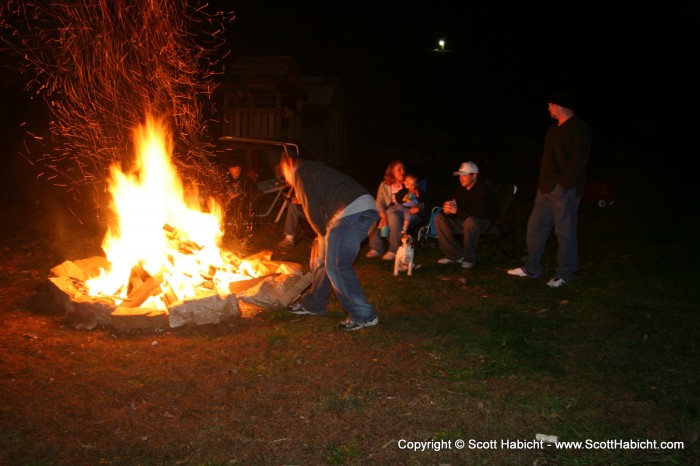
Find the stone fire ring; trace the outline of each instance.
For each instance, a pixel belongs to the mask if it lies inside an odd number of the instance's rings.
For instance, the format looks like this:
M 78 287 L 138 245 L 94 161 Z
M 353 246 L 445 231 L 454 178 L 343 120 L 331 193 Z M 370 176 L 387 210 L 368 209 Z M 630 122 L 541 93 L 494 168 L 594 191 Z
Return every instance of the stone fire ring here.
M 256 265 L 259 278 L 232 283 L 232 293 L 223 296 L 212 290 L 204 290 L 195 297 L 176 302 L 165 310 L 117 306 L 111 298 L 86 295 L 85 280 L 99 275 L 100 269 L 109 270 L 110 264 L 106 258 L 98 256 L 72 261 L 66 261 L 52 269 L 48 278 L 53 296 L 58 306 L 64 310 L 67 318 L 76 328 L 85 329 L 108 326 L 121 331 L 136 329 L 150 329 L 154 330 L 191 325 L 215 324 L 242 315 L 239 301 L 261 308 L 274 308 L 287 305 L 299 296 L 311 283 L 311 272 L 304 273 L 300 265 L 295 263 L 270 260 L 272 253 L 267 251 L 251 257 Z

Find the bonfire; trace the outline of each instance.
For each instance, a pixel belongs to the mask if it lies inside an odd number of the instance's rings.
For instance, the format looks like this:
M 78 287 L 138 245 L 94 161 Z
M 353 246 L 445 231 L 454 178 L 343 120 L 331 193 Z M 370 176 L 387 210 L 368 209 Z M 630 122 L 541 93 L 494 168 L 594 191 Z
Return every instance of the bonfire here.
M 163 121 L 148 116 L 146 123 L 134 129 L 135 157 L 132 169 L 125 173 L 119 164 L 111 165 L 109 189 L 114 217 L 101 244 L 106 256 L 66 262 L 52 269 L 50 279 L 56 289 L 58 300 L 70 315 L 82 325 L 110 324 L 120 327 L 175 327 L 190 323 L 215 323 L 240 313 L 236 292 L 254 304 L 266 306 L 284 305 L 308 283 L 298 264 L 271 261 L 271 253 L 259 253 L 244 259 L 222 248 L 223 228 L 223 209 L 216 199 L 211 198 L 203 205 L 195 188 L 186 189 L 171 160 L 172 145 Z

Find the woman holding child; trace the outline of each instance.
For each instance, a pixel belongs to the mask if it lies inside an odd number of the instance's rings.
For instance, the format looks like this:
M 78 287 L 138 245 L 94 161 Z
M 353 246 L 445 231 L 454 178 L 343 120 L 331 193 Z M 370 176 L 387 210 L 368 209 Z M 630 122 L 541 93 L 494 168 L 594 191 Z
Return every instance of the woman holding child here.
M 400 245 L 401 233 L 422 221 L 424 217 L 425 203 L 421 197 L 425 195 L 417 188 L 418 181 L 415 177 L 406 174 L 404 162 L 394 159 L 387 167 L 384 175 L 384 179 L 380 184 L 377 192 L 376 203 L 380 218 L 376 228 L 371 231 L 369 237 L 370 250 L 365 257 L 372 258 L 381 256 L 384 248 L 383 240 L 379 232 L 384 226 L 389 228 L 389 249 L 381 258 L 385 260 L 394 260 L 397 249 Z

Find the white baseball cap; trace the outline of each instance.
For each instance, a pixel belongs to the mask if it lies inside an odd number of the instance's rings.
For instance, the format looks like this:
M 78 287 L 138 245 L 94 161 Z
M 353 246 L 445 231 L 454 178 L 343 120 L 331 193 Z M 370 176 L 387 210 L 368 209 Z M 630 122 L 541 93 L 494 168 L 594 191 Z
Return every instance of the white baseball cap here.
M 458 170 L 453 173 L 454 176 L 465 175 L 475 173 L 477 173 L 478 175 L 479 171 L 478 166 L 474 163 L 470 161 L 462 163 Z

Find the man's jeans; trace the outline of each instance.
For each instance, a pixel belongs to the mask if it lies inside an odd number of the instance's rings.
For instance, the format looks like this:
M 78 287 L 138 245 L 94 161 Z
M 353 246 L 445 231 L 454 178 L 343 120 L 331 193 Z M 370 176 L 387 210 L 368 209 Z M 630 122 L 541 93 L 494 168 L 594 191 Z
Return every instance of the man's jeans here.
M 440 248 L 446 258 L 454 261 L 462 259 L 466 262 L 473 264 L 476 262 L 476 251 L 481 234 L 489 230 L 492 226 L 490 221 L 485 219 L 474 217 L 469 217 L 465 220 L 462 220 L 453 215 L 448 216 L 441 212 L 435 216 L 435 227 Z M 455 235 L 462 234 L 462 243 L 460 244 Z
M 303 214 L 301 207 L 297 204 L 291 203 L 291 201 L 287 207 L 287 211 L 285 219 L 285 223 L 283 233 L 285 235 L 295 237 L 298 226 L 300 219 Z
M 524 258 L 524 268 L 529 272 L 536 275 L 541 275 L 543 271 L 540 261 L 553 227 L 558 243 L 557 264 L 555 276 L 570 282 L 578 268 L 577 227 L 578 209 L 582 198 L 576 195 L 576 188 L 564 189 L 557 185 L 551 193 L 545 194 L 538 191 L 534 203 L 533 209 L 528 220 L 527 235 L 528 256 Z
M 368 210 L 338 219 L 328 226 L 325 237 L 318 237 L 317 254 L 313 276 L 312 286 L 310 292 L 303 296 L 300 302 L 309 311 L 319 314 L 325 313 L 329 295 L 332 288 L 341 305 L 353 321 L 360 323 L 365 323 L 374 320 L 377 316 L 377 310 L 367 302 L 353 268 L 353 264 L 360 250 L 360 245 L 380 218 L 376 210 Z

